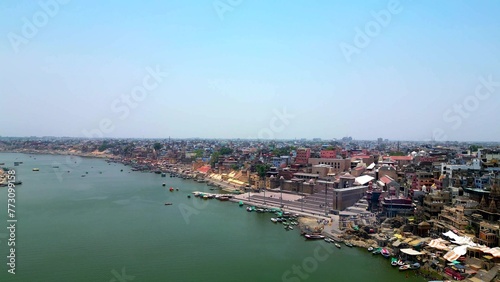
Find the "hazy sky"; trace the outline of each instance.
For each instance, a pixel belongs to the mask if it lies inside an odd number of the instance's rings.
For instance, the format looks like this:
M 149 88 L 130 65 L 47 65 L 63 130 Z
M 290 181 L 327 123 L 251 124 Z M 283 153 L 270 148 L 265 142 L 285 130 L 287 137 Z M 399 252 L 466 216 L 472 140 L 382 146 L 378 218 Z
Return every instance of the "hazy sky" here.
M 408 140 L 469 140 L 500 141 L 499 113 L 500 75 L 500 1 L 493 1 L 319 1 L 251 0 L 105 1 L 6 0 L 0 2 L 0 101 L 2 116 L 0 136 L 101 136 L 108 137 L 309 138 L 318 137 L 327 139 L 351 136 L 356 139 L 374 139 L 378 137 Z

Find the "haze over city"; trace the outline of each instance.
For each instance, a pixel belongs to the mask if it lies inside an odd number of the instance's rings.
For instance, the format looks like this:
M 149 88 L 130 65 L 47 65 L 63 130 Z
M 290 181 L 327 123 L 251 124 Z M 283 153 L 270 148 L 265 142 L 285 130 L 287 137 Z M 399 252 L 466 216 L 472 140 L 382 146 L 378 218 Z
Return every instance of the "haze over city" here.
M 263 139 L 322 138 L 327 139 L 351 136 L 357 139 L 424 140 L 500 141 L 498 105 L 500 74 L 498 51 L 500 47 L 500 1 L 481 1 L 481 6 L 471 1 L 375 1 L 354 3 L 335 1 L 152 1 L 138 2 L 106 1 L 76 1 L 1 1 L 0 6 L 0 33 L 4 35 L 0 47 L 0 96 L 4 121 L 0 131 L 0 136 L 38 136 L 176 138 L 259 138 Z

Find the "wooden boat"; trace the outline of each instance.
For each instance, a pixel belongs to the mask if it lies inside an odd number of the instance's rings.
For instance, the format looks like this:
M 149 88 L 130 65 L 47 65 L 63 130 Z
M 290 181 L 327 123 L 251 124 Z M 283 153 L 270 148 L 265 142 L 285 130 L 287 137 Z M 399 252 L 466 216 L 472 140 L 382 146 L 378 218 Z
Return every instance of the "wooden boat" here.
M 383 254 L 381 255 L 385 257 L 383 258 L 388 258 L 390 257 L 390 253 L 387 249 L 383 248 L 380 253 Z
M 408 264 L 406 264 L 399 267 L 400 272 L 401 271 L 407 270 L 410 269 L 410 265 Z
M 307 239 L 313 240 L 318 239 L 323 239 L 326 237 L 320 234 L 306 234 L 303 236 Z

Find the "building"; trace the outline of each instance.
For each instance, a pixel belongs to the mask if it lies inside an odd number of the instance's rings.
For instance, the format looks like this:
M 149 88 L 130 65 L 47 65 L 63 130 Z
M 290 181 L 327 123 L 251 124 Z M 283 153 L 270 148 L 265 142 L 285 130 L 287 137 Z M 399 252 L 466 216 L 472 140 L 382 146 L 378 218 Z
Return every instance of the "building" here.
M 335 159 L 337 155 L 337 151 L 335 150 L 321 150 L 320 153 L 320 158 L 333 159 Z
M 425 195 L 423 203 L 424 214 L 427 219 L 437 219 L 442 210 L 444 206 L 451 203 L 451 193 L 447 191 L 438 191 L 436 192 Z
M 351 165 L 351 160 L 349 159 L 339 159 L 319 158 L 310 158 L 308 163 L 312 165 L 312 166 L 319 165 L 327 165 L 331 167 L 330 172 L 331 173 L 337 173 L 344 172 L 349 170 Z
M 298 164 L 304 165 L 308 164 L 311 152 L 309 148 L 298 148 L 296 152 L 296 154 L 295 163 Z
M 333 189 L 331 190 L 333 195 L 332 208 L 334 210 L 343 210 L 348 207 L 352 206 L 359 200 L 365 196 L 367 189 L 368 191 L 368 186 L 354 186 L 356 187 L 343 188 Z

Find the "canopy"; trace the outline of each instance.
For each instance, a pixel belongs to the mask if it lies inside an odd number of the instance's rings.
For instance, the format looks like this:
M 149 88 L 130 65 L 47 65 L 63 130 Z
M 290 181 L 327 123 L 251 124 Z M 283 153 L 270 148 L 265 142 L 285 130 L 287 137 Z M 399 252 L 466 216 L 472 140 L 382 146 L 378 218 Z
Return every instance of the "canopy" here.
M 424 253 L 414 250 L 410 248 L 406 248 L 408 249 L 401 249 L 400 251 L 406 254 L 411 255 L 420 255 L 424 254 Z

